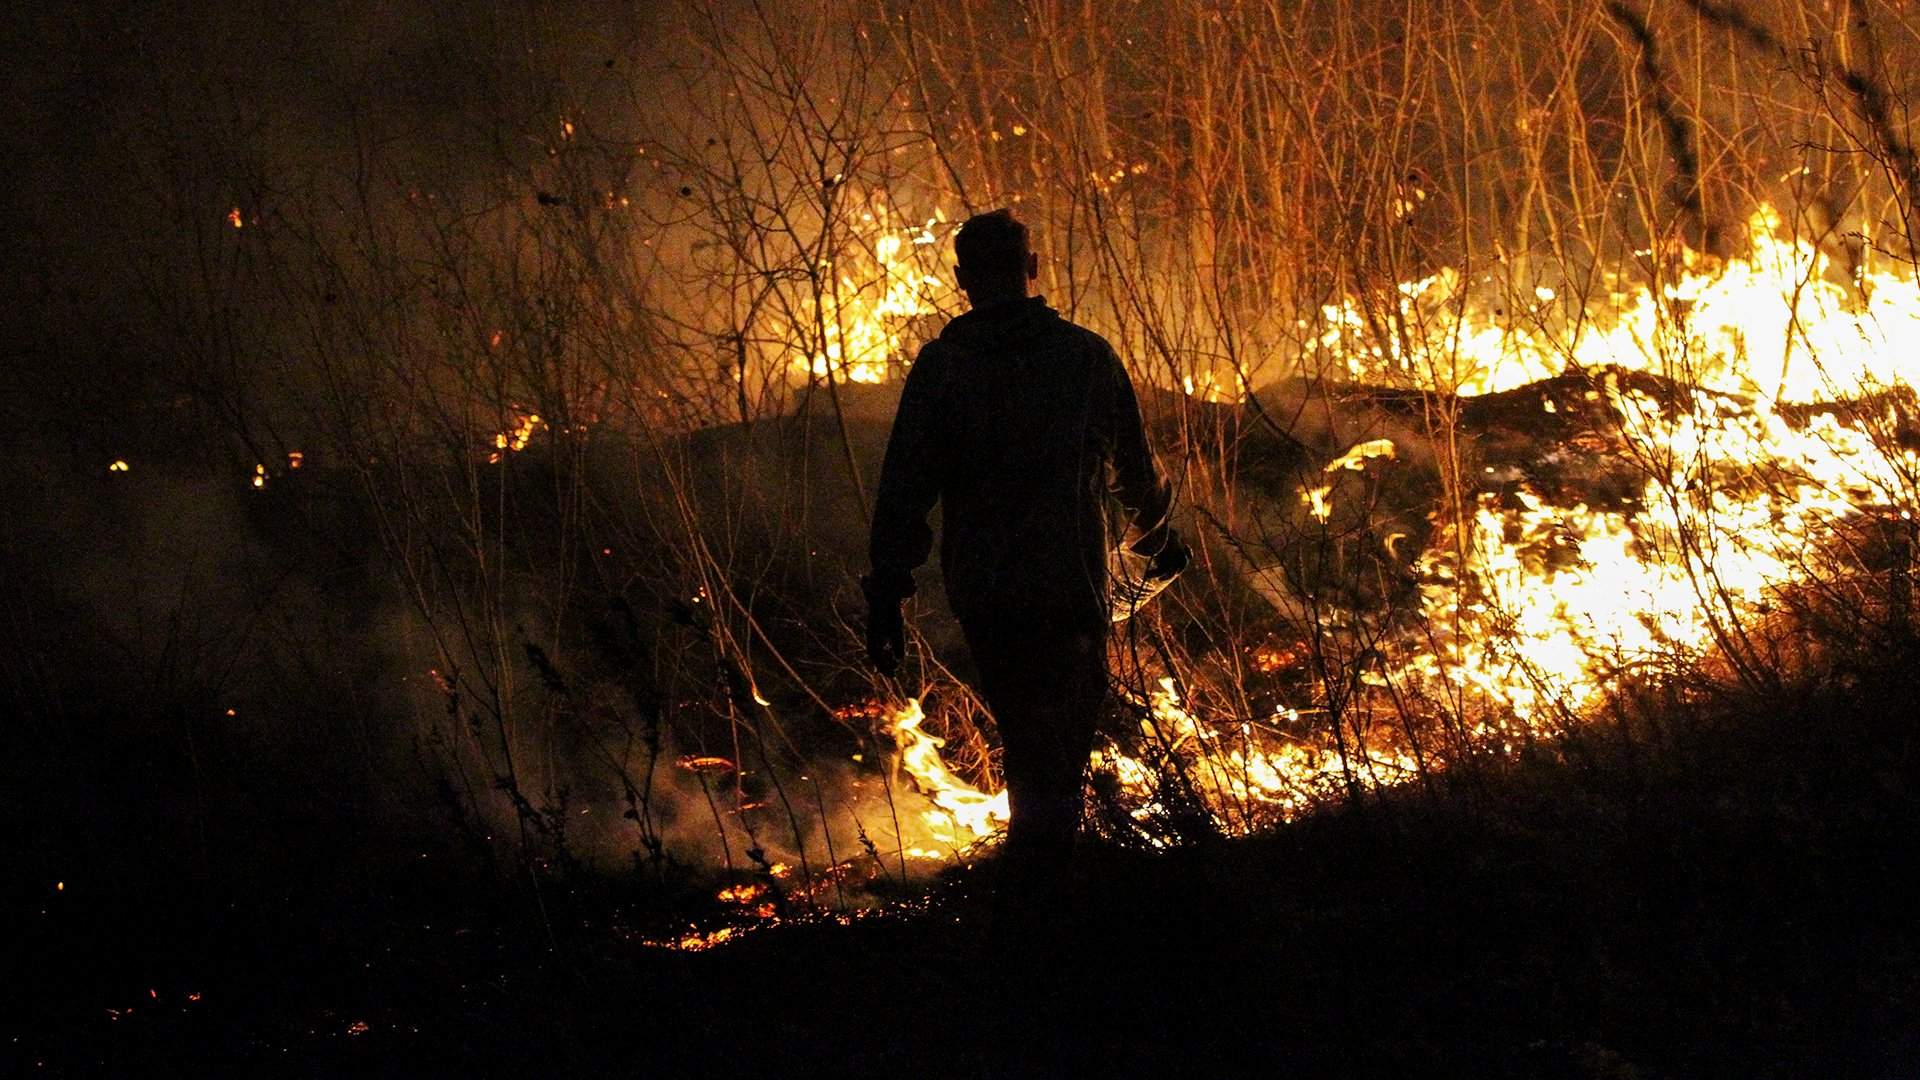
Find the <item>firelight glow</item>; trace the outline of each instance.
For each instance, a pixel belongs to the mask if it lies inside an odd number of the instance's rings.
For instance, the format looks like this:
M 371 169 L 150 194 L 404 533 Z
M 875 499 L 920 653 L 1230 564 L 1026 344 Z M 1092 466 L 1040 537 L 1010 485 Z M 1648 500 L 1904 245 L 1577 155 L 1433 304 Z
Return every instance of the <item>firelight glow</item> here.
M 1485 749 L 1504 753 L 1594 712 L 1627 674 L 1710 660 L 1765 612 L 1780 592 L 1830 570 L 1821 546 L 1838 526 L 1869 514 L 1910 525 L 1920 456 L 1897 440 L 1897 402 L 1920 382 L 1920 290 L 1910 269 L 1871 257 L 1844 274 L 1828 252 L 1785 232 L 1781 214 L 1764 208 L 1750 220 L 1750 254 L 1721 262 L 1690 251 L 1656 288 L 1615 280 L 1581 310 L 1565 288 L 1534 287 L 1531 307 L 1503 315 L 1471 301 L 1459 274 L 1447 271 L 1397 287 L 1394 302 L 1404 333 L 1381 343 L 1355 300 L 1328 307 L 1319 346 L 1338 358 L 1355 382 L 1465 398 L 1514 389 L 1570 372 L 1585 372 L 1618 422 L 1614 437 L 1646 478 L 1627 509 L 1557 504 L 1522 478 L 1508 494 L 1475 494 L 1458 521 L 1436 511 L 1431 546 L 1412 563 L 1419 582 L 1420 625 L 1384 633 L 1380 665 L 1361 676 L 1367 687 L 1422 701 L 1453 703 L 1454 719 Z M 1346 782 L 1383 785 L 1414 775 L 1420 763 L 1399 746 L 1374 747 L 1364 759 L 1268 733 L 1245 718 L 1197 715 L 1168 678 L 1143 703 L 1157 738 L 1193 752 L 1195 784 L 1218 821 L 1233 831 L 1233 807 L 1253 801 L 1291 818 Z M 941 812 L 946 833 L 984 840 L 1004 821 L 1005 796 L 976 788 L 945 766 L 916 699 L 890 717 L 902 765 Z M 1147 763 L 1106 747 L 1095 758 L 1131 794 L 1150 801 L 1153 772 Z M 1395 455 L 1389 439 L 1357 444 L 1324 468 L 1329 475 Z M 1332 513 L 1334 485 L 1303 488 L 1304 512 L 1324 523 Z M 1663 401 L 1629 383 L 1633 373 L 1663 377 L 1685 392 Z

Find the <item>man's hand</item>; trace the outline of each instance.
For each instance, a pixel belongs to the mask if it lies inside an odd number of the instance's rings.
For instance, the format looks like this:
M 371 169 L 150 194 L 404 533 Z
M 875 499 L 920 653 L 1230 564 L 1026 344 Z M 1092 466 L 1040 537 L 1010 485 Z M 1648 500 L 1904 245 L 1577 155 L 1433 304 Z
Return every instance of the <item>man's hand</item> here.
M 877 586 L 870 577 L 861 581 L 868 606 L 865 640 L 869 662 L 876 671 L 889 678 L 894 677 L 905 650 L 905 629 L 902 611 L 903 597 L 893 590 Z
M 1147 579 L 1155 581 L 1171 579 L 1186 569 L 1192 559 L 1190 550 L 1177 533 L 1169 529 L 1166 543 L 1158 554 L 1152 558 L 1147 569 Z
M 866 633 L 866 644 L 869 662 L 881 674 L 890 678 L 895 675 L 905 647 L 905 631 L 900 602 L 870 604 Z

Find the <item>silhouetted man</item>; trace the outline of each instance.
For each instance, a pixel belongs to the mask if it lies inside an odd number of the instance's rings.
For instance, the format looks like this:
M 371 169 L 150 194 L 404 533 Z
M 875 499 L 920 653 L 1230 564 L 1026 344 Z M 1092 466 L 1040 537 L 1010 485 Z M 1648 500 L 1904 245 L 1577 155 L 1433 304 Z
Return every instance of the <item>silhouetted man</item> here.
M 1111 346 L 1098 335 L 1065 320 L 1028 289 L 1039 268 L 1025 229 L 1006 209 L 971 217 L 955 236 L 956 277 L 972 306 L 922 349 L 907 378 L 883 466 L 872 525 L 870 575 L 862 581 L 869 607 L 867 643 L 872 664 L 891 676 L 905 648 L 901 603 L 916 590 L 912 574 L 929 556 L 933 539 L 927 518 L 937 500 L 943 503 L 942 565 L 948 597 L 976 662 L 982 695 L 999 723 L 1011 809 L 1007 855 L 1047 861 L 1068 854 L 1081 819 L 1083 777 L 1107 688 L 1106 643 L 1110 621 L 1108 566 L 1114 496 L 1126 509 L 1127 540 L 1135 553 L 1151 557 L 1150 576 L 1169 577 L 1185 566 L 1189 553 L 1166 522 L 1171 494 L 1149 451 L 1131 381 Z

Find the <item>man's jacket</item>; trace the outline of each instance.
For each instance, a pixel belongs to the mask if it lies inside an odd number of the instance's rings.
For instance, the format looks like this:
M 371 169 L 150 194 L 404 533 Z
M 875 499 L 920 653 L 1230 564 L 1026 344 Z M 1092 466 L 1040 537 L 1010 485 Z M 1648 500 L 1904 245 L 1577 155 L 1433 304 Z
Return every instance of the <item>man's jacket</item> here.
M 1101 627 L 1109 621 L 1107 570 L 1111 526 L 1127 526 L 1134 551 L 1153 556 L 1166 542 L 1170 493 L 1150 453 L 1131 381 L 1111 346 L 1099 336 L 1063 319 L 1038 296 L 963 313 L 922 349 L 907 378 L 883 466 L 872 525 L 870 590 L 884 599 L 912 594 L 912 571 L 927 561 L 933 542 L 927 518 L 936 501 L 943 505 L 942 567 L 950 604 L 963 624 L 980 625 L 1014 619 L 1034 625 Z M 1128 512 L 1122 520 L 1110 520 L 1114 496 Z

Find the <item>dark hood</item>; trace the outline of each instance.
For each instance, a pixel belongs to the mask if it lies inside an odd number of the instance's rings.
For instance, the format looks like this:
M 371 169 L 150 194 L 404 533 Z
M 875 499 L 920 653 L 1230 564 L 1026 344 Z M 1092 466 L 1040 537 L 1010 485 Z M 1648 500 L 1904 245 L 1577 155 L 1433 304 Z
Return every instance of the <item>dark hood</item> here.
M 1061 322 L 1058 313 L 1047 304 L 1043 296 L 1033 296 L 970 311 L 950 320 L 938 338 L 967 351 L 1006 351 L 1057 330 Z

